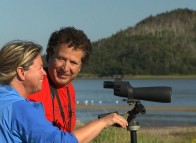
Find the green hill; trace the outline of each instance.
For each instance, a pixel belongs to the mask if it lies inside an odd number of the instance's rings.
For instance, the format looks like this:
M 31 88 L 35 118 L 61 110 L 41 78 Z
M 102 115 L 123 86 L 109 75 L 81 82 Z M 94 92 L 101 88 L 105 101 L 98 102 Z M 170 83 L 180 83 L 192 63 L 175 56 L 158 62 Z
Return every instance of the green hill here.
M 83 67 L 82 73 L 86 73 L 95 74 L 101 76 L 126 75 L 124 74 L 139 75 L 159 75 L 182 74 L 196 74 L 196 11 L 187 9 L 177 9 L 172 11 L 159 14 L 155 16 L 150 16 L 138 23 L 133 27 L 129 27 L 126 29 L 118 32 L 110 37 L 102 39 L 93 43 L 93 52 L 91 56 L 90 61 L 87 66 Z

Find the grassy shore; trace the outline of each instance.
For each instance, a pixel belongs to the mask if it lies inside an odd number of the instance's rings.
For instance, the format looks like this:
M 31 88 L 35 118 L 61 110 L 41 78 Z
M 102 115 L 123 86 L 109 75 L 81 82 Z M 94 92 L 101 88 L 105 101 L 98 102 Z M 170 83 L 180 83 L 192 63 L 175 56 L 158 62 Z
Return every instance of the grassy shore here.
M 106 110 L 104 111 L 109 110 L 130 110 L 130 106 L 103 106 L 91 105 L 77 104 L 76 107 L 77 109 L 88 110 Z M 146 109 L 147 110 L 152 110 L 156 111 L 154 110 L 165 111 L 189 111 L 196 112 L 196 106 L 188 106 L 184 107 L 180 106 L 165 106 L 167 107 L 163 106 L 165 107 L 157 106 L 149 106 L 145 107 Z
M 149 111 L 149 110 L 154 111 L 181 111 L 190 112 L 188 111 L 192 112 L 196 112 L 196 106 L 188 106 L 184 107 L 180 106 L 148 106 L 144 108 Z M 91 105 L 77 104 L 76 107 L 77 109 L 88 110 L 105 110 L 103 111 L 112 110 L 127 110 L 127 111 L 131 109 L 130 106 L 105 106 Z

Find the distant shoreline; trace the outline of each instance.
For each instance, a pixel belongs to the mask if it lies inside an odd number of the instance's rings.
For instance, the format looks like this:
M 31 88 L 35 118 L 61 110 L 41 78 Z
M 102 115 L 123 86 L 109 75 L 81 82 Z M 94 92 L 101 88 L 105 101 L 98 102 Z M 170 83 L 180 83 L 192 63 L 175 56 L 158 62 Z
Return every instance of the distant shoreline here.
M 117 78 L 132 79 L 157 79 L 155 78 L 162 79 L 184 79 L 188 78 L 190 79 L 194 79 L 196 78 L 196 74 L 186 75 L 178 75 L 180 74 L 172 75 L 122 75 L 124 76 L 120 75 L 117 75 L 104 77 L 100 77 L 96 75 L 90 74 L 84 74 L 80 73 L 78 77 L 80 79 L 110 79 Z

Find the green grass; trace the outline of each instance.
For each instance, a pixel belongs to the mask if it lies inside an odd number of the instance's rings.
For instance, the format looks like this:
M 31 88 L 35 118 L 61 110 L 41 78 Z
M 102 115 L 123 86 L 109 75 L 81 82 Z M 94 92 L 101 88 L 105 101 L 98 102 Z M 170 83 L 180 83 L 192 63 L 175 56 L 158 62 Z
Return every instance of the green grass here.
M 151 128 L 140 128 L 137 132 L 137 143 L 195 143 L 196 139 L 196 126 L 194 127 L 165 127 L 157 128 L 159 127 Z M 103 130 L 91 143 L 130 143 L 131 141 L 130 136 L 130 132 L 125 129 L 114 127 L 110 127 L 108 128 Z
M 157 129 L 149 129 L 142 130 L 142 128 L 140 133 L 140 128 L 137 132 L 137 142 L 140 143 L 191 143 L 196 137 L 196 130 L 194 129 L 193 131 L 187 128 L 188 129 L 183 130 L 183 131 L 179 129 L 176 131 L 175 129 L 170 131 L 162 129 L 157 130 Z M 101 132 L 102 133 L 91 142 L 92 143 L 129 143 L 131 142 L 130 137 L 130 132 L 125 129 L 118 128 L 114 127 L 110 127 Z

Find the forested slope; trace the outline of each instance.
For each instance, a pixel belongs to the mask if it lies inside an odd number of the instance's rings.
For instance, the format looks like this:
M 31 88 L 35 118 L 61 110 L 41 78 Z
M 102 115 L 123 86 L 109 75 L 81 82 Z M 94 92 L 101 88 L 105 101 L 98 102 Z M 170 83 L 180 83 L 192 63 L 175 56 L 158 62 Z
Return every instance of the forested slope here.
M 129 27 L 126 29 L 118 32 L 110 37 L 102 39 L 93 43 L 93 52 L 91 56 L 89 64 L 83 68 L 82 73 L 88 73 L 95 74 L 101 76 L 123 75 L 127 74 L 138 75 L 142 74 L 143 75 L 148 74 L 157 75 L 180 74 L 196 74 L 196 11 L 191 10 L 187 9 L 177 9 L 172 11 L 163 13 L 155 16 L 150 16 L 137 24 L 133 27 Z

